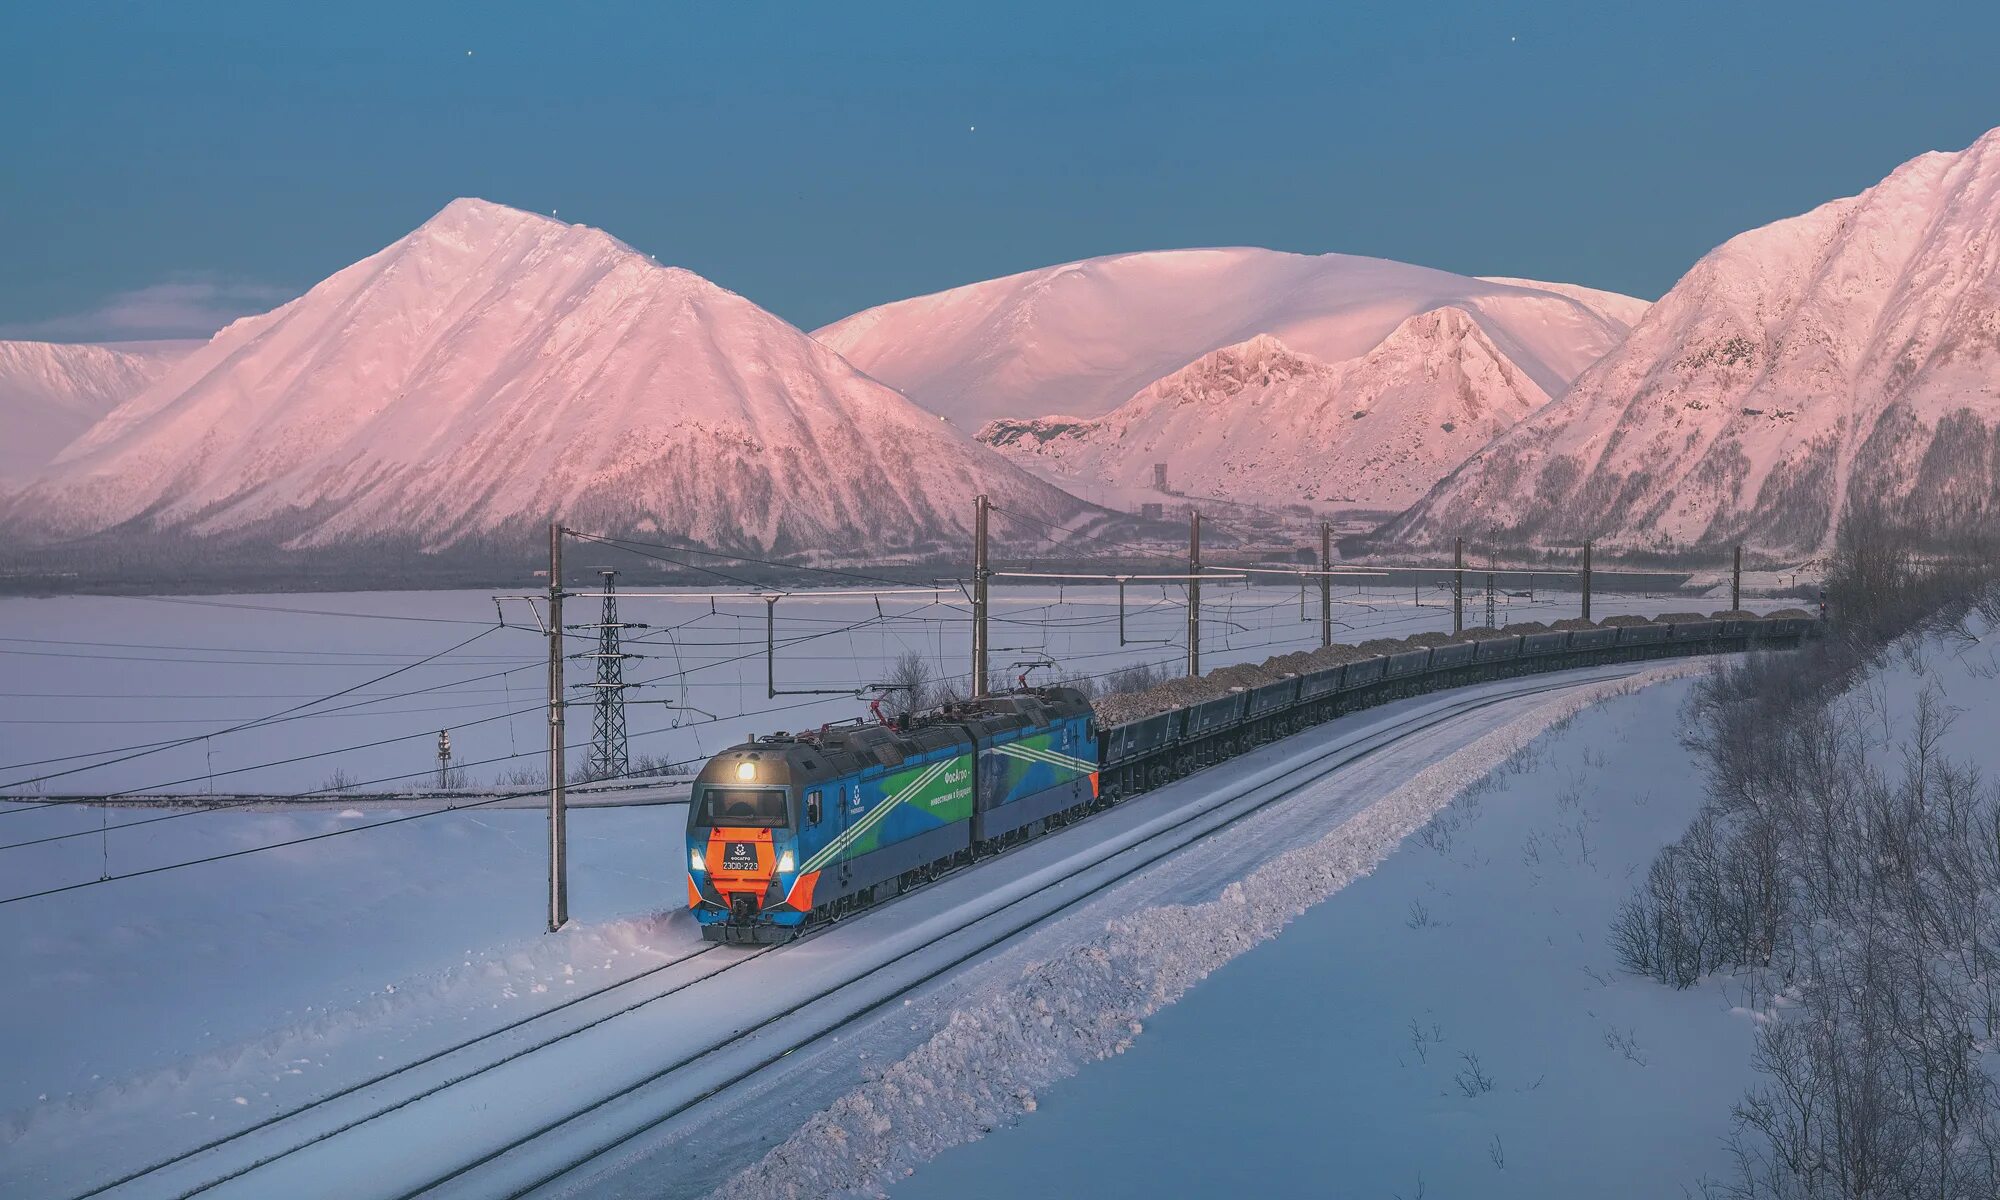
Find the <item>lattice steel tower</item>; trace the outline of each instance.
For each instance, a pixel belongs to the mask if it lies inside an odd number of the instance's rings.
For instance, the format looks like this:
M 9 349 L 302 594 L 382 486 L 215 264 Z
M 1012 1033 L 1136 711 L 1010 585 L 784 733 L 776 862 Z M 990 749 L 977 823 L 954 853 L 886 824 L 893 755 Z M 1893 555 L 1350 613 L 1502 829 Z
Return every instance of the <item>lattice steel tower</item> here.
M 586 769 L 592 778 L 609 778 L 626 774 L 629 770 L 627 726 L 623 692 L 631 686 L 622 679 L 622 662 L 634 656 L 621 651 L 621 632 L 625 629 L 646 627 L 636 623 L 620 623 L 618 616 L 615 591 L 616 570 L 604 569 L 599 572 L 604 581 L 601 619 L 597 625 L 598 645 L 595 651 L 582 656 L 596 660 L 595 681 L 587 685 L 594 690 L 592 744 Z

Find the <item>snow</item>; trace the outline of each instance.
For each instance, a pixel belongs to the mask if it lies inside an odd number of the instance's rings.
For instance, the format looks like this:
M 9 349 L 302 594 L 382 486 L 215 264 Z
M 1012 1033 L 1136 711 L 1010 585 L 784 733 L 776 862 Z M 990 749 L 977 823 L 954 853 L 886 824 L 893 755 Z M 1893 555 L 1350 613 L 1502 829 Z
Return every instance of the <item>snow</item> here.
M 611 982 L 690 951 L 699 935 L 680 906 L 683 806 L 583 809 L 570 815 L 574 925 L 558 936 L 541 936 L 546 819 L 535 812 L 479 810 L 0 908 L 0 1006 L 15 1025 L 0 1076 L 0 1191 L 15 1197 L 70 1195 L 113 1166 L 129 1168 L 259 1119 L 393 1064 L 548 1007 L 548 991 Z M 146 853 L 160 861 L 275 841 L 346 825 L 337 815 L 218 812 L 166 824 L 148 835 Z M 59 869 L 29 851 L 8 854 L 8 891 L 35 886 Z M 0 821 L 10 836 L 24 818 Z
M 1151 487 L 1155 463 L 1165 463 L 1174 493 L 1277 506 L 1302 503 L 1381 511 L 1405 508 L 1462 460 L 1550 399 L 1497 349 L 1466 310 L 1449 306 L 1409 317 L 1366 355 L 1335 365 L 1297 354 L 1269 334 L 1213 352 L 1147 387 L 1111 413 L 1092 419 L 1053 417 L 988 423 L 978 438 L 1061 484 L 1072 478 L 1135 489 Z
M 2000 246 L 1990 234 L 2000 216 L 2000 128 L 1960 152 L 1923 154 L 1860 194 L 1739 235 L 1704 256 L 1574 388 L 1469 460 L 1386 532 L 1402 541 L 1438 540 L 1464 533 L 1545 539 L 1589 536 L 1627 546 L 1668 547 L 1741 540 L 1778 553 L 1810 552 L 1826 546 L 1843 500 L 1853 493 L 1909 501 L 1923 522 L 1962 517 L 1992 496 L 1996 477 L 1981 444 L 2000 435 Z
M 1568 297 L 1629 328 L 1643 317 L 1651 302 L 1640 298 L 1574 284 L 1497 276 L 1479 276 L 1485 282 L 1551 292 Z
M 52 1196 L 245 1125 L 586 991 L 670 962 L 699 946 L 681 907 L 681 807 L 659 803 L 571 813 L 574 925 L 555 938 L 541 934 L 545 824 L 537 811 L 483 806 L 0 908 L 0 1006 L 43 1035 L 9 1048 L 0 1096 L 0 1192 Z M 0 757 L 11 763 L 188 732 L 180 721 L 282 706 L 301 690 L 343 688 L 475 632 L 484 593 L 0 601 L 8 642 L 18 692 L 0 711 Z M 1238 802 L 1299 756 L 1454 699 L 1433 697 L 1363 713 L 1143 798 L 997 862 L 997 869 L 955 877 L 775 958 L 732 968 L 728 989 L 695 989 L 502 1075 L 472 1091 L 453 1089 L 358 1142 L 333 1140 L 329 1153 L 380 1155 L 378 1182 L 419 1170 L 403 1141 L 427 1128 L 484 1129 L 491 1138 L 539 1122 L 576 1091 L 645 1075 L 727 1026 L 879 962 L 897 962 L 844 993 L 856 1004 L 983 935 L 985 917 L 1010 899 L 1066 900 L 1057 882 L 1117 870 L 1117 851 L 1150 831 L 1181 830 L 1194 808 Z M 341 798 L 315 808 L 257 806 L 228 811 L 70 806 L 0 816 L 9 842 L 75 830 L 97 835 L 3 851 L 9 894 L 365 824 L 443 805 Z M 738 626 L 725 603 L 660 654 L 679 664 L 716 664 L 687 678 L 687 699 L 731 719 L 673 731 L 659 710 L 634 709 L 635 751 L 712 751 L 748 732 L 859 713 L 850 698 L 764 699 L 761 662 L 729 663 L 746 627 L 761 641 L 761 602 L 752 601 Z M 1172 647 L 1117 647 L 1108 594 L 1012 588 L 998 592 L 998 616 L 1092 618 L 1043 631 L 1049 653 L 1080 666 L 1173 658 Z M 1210 593 L 1212 663 L 1251 660 L 1316 639 L 1317 619 L 1299 621 L 1296 591 L 1216 588 Z M 799 646 L 779 659 L 800 684 L 846 678 L 915 647 L 955 670 L 964 656 L 964 625 L 940 620 L 859 630 L 818 659 Z M 432 703 L 515 705 L 535 687 L 539 638 L 502 630 L 491 661 L 469 661 L 408 682 L 446 685 Z M 391 712 L 347 722 L 304 722 L 215 740 L 230 766 L 408 732 L 443 718 Z M 1371 789 L 1320 792 L 1347 812 L 1501 721 L 1499 707 L 1445 726 L 1357 767 Z M 1217 887 L 1287 847 L 1286 837 L 1261 829 L 1159 875 L 1159 889 Z M 431 748 L 428 733 L 412 743 L 250 773 L 246 782 L 313 788 L 336 763 L 355 773 L 422 770 Z M 1396 634 L 1449 623 L 1449 609 L 1410 606 L 1408 593 L 1343 591 L 1342 625 Z M 780 603 L 781 629 L 821 632 L 873 613 L 866 600 L 801 596 Z M 95 786 L 135 786 L 201 766 L 193 748 L 84 775 Z M 463 756 L 509 752 L 508 724 L 453 730 Z M 1133 596 L 1132 633 L 1159 634 L 1186 620 L 1180 610 Z M 666 1095 L 699 1094 L 742 1055 L 675 1076 Z M 458 682 L 508 666 L 516 654 L 525 679 L 510 697 L 482 695 L 499 681 Z M 1571 610 L 1575 597 L 1543 594 L 1507 616 L 1549 618 Z M 764 1149 L 752 1139 L 717 1150 L 716 1171 L 747 1165 Z M 247 663 L 201 662 L 171 648 L 234 646 Z M 379 1090 L 334 1105 L 329 1126 L 363 1118 Z M 267 1152 L 294 1132 L 290 1126 L 250 1136 L 242 1152 Z M 303 666 L 299 647 L 368 664 Z M 469 1069 L 461 1055 L 412 1077 L 431 1080 Z M 62 646 L 116 629 L 125 648 Z M 1675 601 L 1633 595 L 1618 606 L 1652 612 Z M 895 956 L 947 929 L 954 937 L 906 960 Z M 134 725 L 85 725 L 91 712 L 122 712 Z M 516 732 L 532 753 L 541 721 L 529 713 Z M 122 693 L 125 701 L 61 701 L 68 694 Z M 853 1076 L 834 1070 L 810 1087 L 851 1086 Z M 745 1094 L 758 1096 L 790 1076 L 781 1070 Z M 692 963 L 660 979 L 706 978 Z M 803 1035 L 797 1022 L 774 1027 L 771 1038 Z
M 1617 975 L 1603 937 L 1604 920 L 1656 849 L 1679 833 L 1698 799 L 1698 775 L 1673 737 L 1683 684 L 1610 700 L 1545 735 L 1465 791 L 1469 772 L 1446 785 L 1460 794 L 1375 870 L 1157 1015 L 1124 1057 L 1041 1093 L 1034 1117 L 918 1171 L 896 1197 L 1034 1195 L 1060 1175 L 1078 1195 L 1210 1194 L 1222 1189 L 1243 1161 L 1255 1161 L 1265 1186 L 1351 1195 L 1431 1195 L 1680 1197 L 1725 1168 L 1730 1105 L 1749 1077 L 1749 1024 L 1718 990 L 1671 994 Z M 1146 1144 L 1149 1153 L 1106 1161 L 1089 1146 Z M 1254 1080 L 1255 1103 L 1205 1104 Z
M 172 362 L 190 352 L 197 343 L 149 343 L 117 347 L 0 340 L 0 426 L 6 433 L 0 440 L 0 485 L 20 482 L 42 468 L 93 423 L 160 376 Z
M 1921 693 L 1930 691 L 1949 723 L 1937 739 L 1935 751 L 1948 761 L 1976 769 L 1985 781 L 2000 779 L 2000 744 L 1993 736 L 1992 714 L 2000 712 L 2000 621 L 1975 611 L 1950 631 L 1922 631 L 1901 638 L 1838 702 L 1846 717 L 1869 734 L 1869 756 L 1886 777 L 1895 778 L 1904 770 L 1904 747 L 1910 740 Z
M 1331 364 L 1364 356 L 1411 316 L 1449 305 L 1463 309 L 1532 385 L 1553 396 L 1625 335 L 1630 306 L 1524 281 L 1488 281 L 1385 260 L 1338 254 L 1312 256 L 1240 247 L 1123 254 L 1048 267 L 869 309 L 817 330 L 814 335 L 857 366 L 970 431 L 994 419 L 1025 419 L 1062 414 L 1097 417 L 1207 353 L 1267 334 L 1306 356 Z
M 1672 736 L 1681 687 L 1658 687 L 1583 713 L 1590 703 L 1632 691 L 1636 682 L 1615 681 L 1506 712 L 1480 735 L 1397 780 L 1375 802 L 1336 810 L 1320 831 L 1244 874 L 1204 872 L 1207 896 L 1139 906 L 1108 900 L 1109 918 L 1078 915 L 1075 941 L 995 965 L 992 989 L 956 1003 L 935 1033 L 820 1114 L 715 1194 L 748 1197 L 889 1192 L 894 1195 L 1217 1194 L 1241 1182 L 1244 1162 L 1257 1162 L 1261 1187 L 1364 1195 L 1409 1194 L 1417 1172 L 1443 1195 L 1682 1194 L 1668 1167 L 1688 1178 L 1721 1162 L 1728 1101 L 1747 1076 L 1748 1023 L 1713 994 L 1662 998 L 1645 984 L 1614 979 L 1600 921 L 1630 885 L 1625 872 L 1677 834 L 1694 808 L 1696 775 Z M 1285 829 L 1367 783 L 1343 781 L 1297 800 Z M 1493 1089 L 1468 1098 L 1454 1086 L 1462 1052 L 1475 1054 Z M 1509 1168 L 1498 1174 L 1486 1149 L 1498 1133 Z M 1427 1062 L 1410 1046 L 1410 1020 L 1425 1030 Z M 1645 673 L 1654 681 L 1695 669 L 1682 664 Z M 1630 1191 L 1632 1178 L 1658 1182 L 1656 1191 Z M 985 1145 L 952 1150 L 997 1129 Z
M 234 323 L 68 447 L 38 484 L 0 511 L 21 532 L 44 538 L 99 531 L 141 518 L 148 528 L 273 539 L 297 548 L 414 536 L 427 550 L 490 536 L 527 536 L 554 516 L 590 530 L 660 534 L 712 546 L 896 554 L 959 538 L 970 524 L 975 493 L 1038 519 L 1061 522 L 1082 511 L 1080 503 L 1009 465 L 753 303 L 684 270 L 661 267 L 604 232 L 476 200 L 458 200 L 392 246 L 332 275 L 294 302 Z
M 384 833 L 319 844 L 310 854 L 263 857 L 3 909 L 10 1009 L 55 1035 L 8 1083 L 10 1098 L 37 1098 L 0 1128 L 10 1194 L 53 1195 L 254 1121 L 548 1004 L 545 993 L 621 979 L 696 949 L 694 927 L 678 910 L 680 809 L 668 807 L 575 813 L 578 926 L 553 939 L 535 934 L 540 891 L 539 821 L 533 813 L 462 813 Z M 1158 792 L 766 958 L 730 951 L 703 966 L 669 967 L 663 982 L 697 983 L 518 1061 L 396 1110 L 393 1121 L 362 1121 L 385 1101 L 379 1089 L 340 1100 L 305 1126 L 359 1129 L 236 1182 L 237 1195 L 381 1195 L 546 1121 L 553 1109 L 624 1088 L 725 1033 L 774 1018 L 800 997 L 851 980 L 836 1000 L 783 1019 L 761 1040 L 676 1074 L 646 1099 L 654 1106 L 701 1094 L 747 1061 L 863 1008 L 875 997 L 979 944 L 990 918 L 1025 923 L 1066 902 L 1066 888 L 1119 869 L 1121 848 L 1184 830 L 1195 814 L 1250 803 L 1300 762 L 1457 700 L 1430 698 L 1371 712 Z M 216 814 L 176 828 L 234 846 L 323 818 Z M 279 1126 L 156 1184 L 177 1186 L 289 1146 L 301 1129 Z M 564 1153 L 652 1110 L 610 1110 L 559 1137 L 542 1157 Z M 1467 728 L 1449 721 L 1384 771 L 1499 719 L 1490 707 Z M 427 1066 L 407 1086 L 466 1073 L 466 1061 Z M 1269 840 L 1249 840 L 1208 864 L 1270 853 Z M 535 1157 L 504 1168 L 537 1171 Z

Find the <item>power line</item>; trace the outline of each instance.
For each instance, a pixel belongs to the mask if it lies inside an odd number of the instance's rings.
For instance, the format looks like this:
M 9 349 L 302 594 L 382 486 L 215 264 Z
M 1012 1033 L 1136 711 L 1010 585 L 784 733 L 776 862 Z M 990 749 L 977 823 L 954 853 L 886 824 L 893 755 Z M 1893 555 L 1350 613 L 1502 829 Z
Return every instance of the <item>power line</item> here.
M 452 689 L 467 683 L 481 682 L 492 679 L 501 679 L 534 667 L 522 666 L 395 693 L 349 693 L 370 697 L 320 713 L 280 717 L 266 720 L 255 720 L 246 724 L 246 728 L 264 728 L 306 718 L 332 715 L 367 707 L 384 700 L 407 698 Z M 0 769 L 9 770 L 93 757 L 104 754 L 115 754 L 130 750 L 168 749 L 175 744 L 185 744 L 178 740 L 174 742 L 143 743 L 8 764 Z M 5 816 L 25 809 L 0 811 L 0 816 Z M 314 703 L 322 702 L 332 697 L 320 696 Z M 209 735 L 199 735 L 189 740 L 202 740 Z M 87 770 L 98 765 L 112 765 L 104 763 L 78 769 Z M 297 707 L 308 708 L 315 705 L 308 704 Z M 37 781 L 30 779 L 19 782 L 30 783 Z M 5 784 L 0 787 L 11 787 L 17 784 Z M 492 694 L 488 688 L 484 694 Z
M 184 651 L 210 653 L 253 654 L 295 654 L 319 657 L 356 657 L 379 658 L 388 656 L 382 651 L 309 650 L 294 648 L 251 648 L 177 645 L 171 644 L 108 642 L 0 636 L 0 642 L 25 643 L 43 645 Z
M 207 733 L 134 748 L 121 756 L 86 766 L 69 768 L 35 777 L 10 781 L 0 786 L 9 789 L 129 761 L 165 750 L 278 722 L 289 715 L 347 695 L 435 661 L 479 640 L 500 628 L 496 623 L 449 648 L 318 699 L 291 706 L 260 718 L 227 726 Z
M 490 625 L 490 622 L 460 618 L 427 617 L 404 614 L 385 614 L 303 608 L 272 605 L 260 605 L 185 597 L 131 596 L 122 599 L 159 603 L 211 607 L 240 610 L 342 618 L 467 625 Z
M 0 906 L 244 856 L 324 840 L 335 837 L 478 808 L 511 799 L 540 794 L 539 787 L 505 792 L 480 800 L 285 840 L 102 877 L 15 896 L 0 897 Z M 751 714 L 737 714 L 694 721 L 636 735 L 644 737 L 747 716 L 772 714 L 822 704 L 825 700 L 815 699 Z M 190 810 L 153 820 L 164 820 L 256 804 L 263 804 L 328 795 L 324 789 L 285 796 L 265 797 L 218 806 Z M 487 765 L 544 753 L 538 750 L 500 756 L 458 765 L 464 767 Z M 352 785 L 358 787 L 430 774 L 429 769 L 389 776 Z M 638 771 L 628 771 L 625 776 L 659 773 L 656 765 L 649 765 Z M 111 827 L 114 831 L 154 822 L 150 820 Z M 669 768 L 688 765 L 704 758 L 663 764 Z M 104 830 L 86 830 L 82 835 L 103 834 Z M 522 712 L 539 712 L 543 706 L 538 705 Z M 583 742 L 566 748 L 581 749 Z M 428 732 L 411 736 L 431 736 Z
M 591 534 L 570 530 L 569 534 L 580 539 L 610 545 L 636 553 L 635 547 L 677 554 L 689 554 L 782 569 L 806 572 L 859 581 L 904 586 L 908 581 L 792 562 L 764 559 L 746 555 L 714 551 L 695 546 L 642 541 L 635 539 Z M 694 564 L 670 560 L 680 565 L 732 580 L 753 588 L 760 586 L 751 581 L 734 578 Z
M 336 755 L 371 749 L 434 736 L 431 730 L 419 732 L 254 764 L 247 766 L 102 794 L 97 800 L 106 801 L 134 795 L 142 795 L 204 779 L 258 771 Z M 268 801 L 261 797 L 254 800 L 229 802 L 121 824 L 112 828 L 127 829 Z M 102 830 L 82 830 L 0 845 L 0 851 L 95 835 Z M 461 723 L 458 727 L 462 729 L 541 711 L 542 706 L 538 705 L 475 721 Z M 310 797 L 330 790 L 323 788 L 299 794 L 291 798 Z M 393 775 L 390 779 L 411 777 Z

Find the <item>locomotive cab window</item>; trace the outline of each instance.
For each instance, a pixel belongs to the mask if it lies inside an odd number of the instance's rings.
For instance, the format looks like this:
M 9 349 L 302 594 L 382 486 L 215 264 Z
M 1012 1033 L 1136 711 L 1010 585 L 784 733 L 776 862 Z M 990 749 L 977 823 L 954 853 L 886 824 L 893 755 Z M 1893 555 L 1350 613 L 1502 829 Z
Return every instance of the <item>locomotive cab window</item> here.
M 805 823 L 809 826 L 816 826 L 822 820 L 822 808 L 821 791 L 813 790 L 806 793 L 805 812 Z
M 700 810 L 705 824 L 712 826 L 729 826 L 775 828 L 789 826 L 789 814 L 785 794 L 782 790 L 766 788 L 732 788 L 710 787 L 705 789 Z

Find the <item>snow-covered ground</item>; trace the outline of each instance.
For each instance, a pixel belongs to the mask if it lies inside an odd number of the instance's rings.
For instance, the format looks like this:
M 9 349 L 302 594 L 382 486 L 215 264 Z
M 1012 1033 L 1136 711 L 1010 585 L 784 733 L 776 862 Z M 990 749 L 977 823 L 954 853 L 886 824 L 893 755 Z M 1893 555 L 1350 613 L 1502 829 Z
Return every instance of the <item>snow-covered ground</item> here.
M 23 805 L 0 811 L 0 873 L 9 896 L 76 883 L 89 887 L 0 906 L 0 1005 L 14 1020 L 0 1076 L 0 1193 L 68 1196 L 90 1181 L 256 1122 L 381 1071 L 620 981 L 679 978 L 671 963 L 700 947 L 681 909 L 681 808 L 668 804 L 577 812 L 571 819 L 574 927 L 554 937 L 541 934 L 545 823 L 536 812 L 482 807 L 361 829 L 433 806 L 216 811 Z M 355 685 L 477 633 L 483 592 L 378 595 L 4 601 L 12 674 L 0 736 L 8 764 L 177 737 Z M 539 639 L 506 629 L 469 648 L 496 657 L 365 687 L 365 694 L 440 684 L 439 692 L 382 702 L 365 716 L 300 721 L 213 739 L 219 786 L 313 787 L 336 764 L 358 779 L 425 769 L 434 717 L 403 711 L 423 704 L 534 707 Z M 730 719 L 673 730 L 669 714 L 634 709 L 635 751 L 695 757 L 749 731 L 855 714 L 850 698 L 764 698 L 760 602 L 749 612 L 705 604 L 632 673 L 685 669 L 672 694 Z M 912 618 L 845 628 L 875 615 L 871 601 L 801 598 L 780 603 L 781 633 L 841 632 L 781 651 L 780 685 L 806 686 L 876 669 L 905 649 L 918 649 L 953 674 L 963 658 L 962 610 L 909 604 Z M 1179 657 L 1173 647 L 1116 644 L 1115 612 L 1104 593 L 1009 590 L 996 644 L 1048 654 L 1072 670 Z M 1050 865 L 1034 855 L 1102 855 L 1105 839 L 1239 785 L 1287 755 L 1409 715 L 1437 697 L 1361 714 L 1164 790 L 1003 862 L 1007 879 Z M 1295 590 L 1211 588 L 1210 662 L 1249 660 L 1314 640 L 1316 612 L 1301 623 Z M 1485 709 L 1358 765 L 1359 783 L 1319 793 L 1312 831 L 1331 805 L 1348 812 L 1491 728 L 1500 711 Z M 1154 892 L 1184 899 L 1241 877 L 1289 842 L 1271 832 L 1182 857 Z M 1347 640 L 1436 628 L 1450 620 L 1433 596 L 1342 590 Z M 848 927 L 862 932 L 931 919 L 962 926 L 997 877 L 969 874 Z M 81 781 L 131 788 L 201 769 L 208 749 L 197 744 L 86 773 Z M 462 761 L 537 746 L 540 714 L 453 730 Z M 1131 638 L 1167 637 L 1186 616 L 1171 599 L 1135 597 L 1127 612 Z M 753 1160 L 774 1131 L 759 1120 L 706 1159 L 706 1184 Z M 785 1096 L 830 1102 L 854 1084 L 856 1059 L 839 1059 Z M 415 740 L 225 777 L 230 767 L 406 734 Z M 1572 612 L 1573 594 L 1512 599 L 1502 619 L 1552 619 Z M 99 876 L 245 850 L 257 852 L 97 886 Z M 641 1067 L 707 1027 L 674 1009 L 683 1026 L 652 1058 L 627 1045 L 620 1060 Z M 1600 597 L 1601 611 L 1697 607 L 1680 598 Z M 680 1134 L 671 1124 L 630 1151 L 651 1169 Z M 688 997 L 710 1024 L 732 1012 L 709 991 Z M 791 976 L 739 973 L 779 998 Z M 476 678 L 512 669 L 504 648 L 517 643 L 522 668 L 505 680 Z M 672 624 L 633 600 L 626 615 Z M 653 602 L 687 620 L 689 601 Z
M 530 812 L 469 813 L 311 845 L 306 854 L 261 855 L 3 908 L 8 1009 L 43 1034 L 6 1081 L 8 1100 L 22 1104 L 1 1128 L 0 1180 L 10 1195 L 70 1195 L 92 1182 L 243 1127 L 574 995 L 667 964 L 700 948 L 678 905 L 678 809 L 661 807 L 587 811 L 575 816 L 578 927 L 555 939 L 537 935 L 541 825 Z M 533 1059 L 484 1088 L 457 1088 L 415 1110 L 421 1129 L 460 1129 L 451 1142 L 409 1138 L 407 1121 L 365 1127 L 376 1141 L 325 1143 L 336 1162 L 368 1158 L 374 1183 L 338 1173 L 343 1196 L 380 1192 L 464 1151 L 472 1128 L 496 1139 L 626 1075 L 643 1075 L 832 979 L 864 978 L 869 989 L 896 986 L 897 970 L 856 972 L 868 954 L 908 971 L 933 968 L 1000 920 L 1033 920 L 1037 905 L 1063 905 L 1086 870 L 1119 870 L 1106 856 L 1163 831 L 1180 833 L 1190 813 L 1242 800 L 1301 759 L 1468 701 L 1455 693 L 1362 713 L 1127 804 L 1093 821 L 954 878 L 766 960 L 727 950 L 689 979 L 728 966 L 728 988 L 694 987 L 596 1035 L 572 1038 L 555 1064 Z M 1492 704 L 1342 770 L 1363 773 L 1357 786 L 1309 789 L 1317 806 L 1355 811 L 1411 773 L 1511 718 L 1512 709 Z M 1235 877 L 1285 845 L 1269 825 L 1175 858 L 1157 886 L 1177 895 Z M 168 824 L 204 829 L 230 844 L 339 821 L 339 815 L 216 814 Z M 774 1131 L 768 1122 L 742 1122 L 721 1139 L 702 1114 L 703 1180 L 752 1161 Z M 786 1094 L 831 1099 L 854 1082 L 855 1058 L 826 1062 L 837 1041 L 801 1058 L 809 1080 Z M 606 1168 L 621 1178 L 646 1179 L 686 1131 L 671 1123 L 645 1141 Z M 280 1179 L 294 1195 L 328 1165 L 307 1154 L 294 1175 L 239 1180 L 248 1196 Z M 245 1143 L 247 1153 L 293 1136 L 283 1128 Z M 790 1070 L 759 1078 L 745 1097 L 779 1086 Z M 1157 893 L 1128 880 L 1125 904 Z M 337 1112 L 366 1115 L 368 1093 Z M 704 1085 L 708 1077 L 683 1074 L 678 1086 Z M 1002 914 L 993 906 L 1024 897 L 1023 905 Z
M 1605 937 L 1610 916 L 1659 848 L 1679 835 L 1701 799 L 1699 770 L 1675 739 L 1686 682 L 1656 686 L 1579 713 L 1464 793 L 1374 871 L 1151 1017 L 1123 1054 L 1048 1089 L 1004 1116 L 1020 1125 L 945 1154 L 890 1191 L 899 1198 L 1073 1195 L 1124 1197 L 1228 1194 L 1253 1163 L 1259 1189 L 1328 1196 L 1681 1197 L 1726 1171 L 1730 1108 L 1750 1080 L 1751 1022 L 1721 985 L 1677 993 L 1619 973 Z M 1204 905 L 1180 918 L 1199 929 Z

